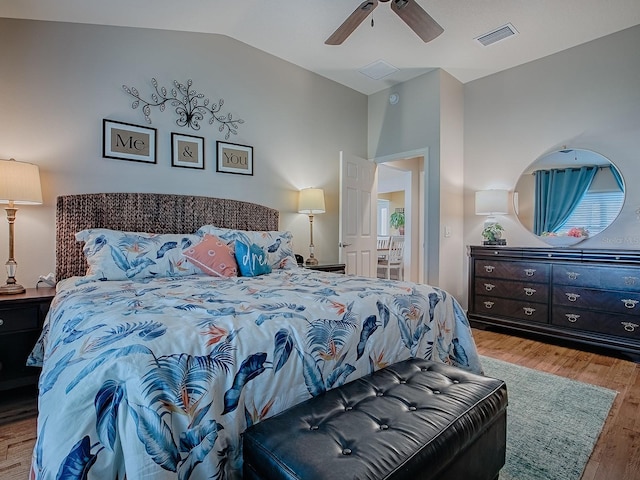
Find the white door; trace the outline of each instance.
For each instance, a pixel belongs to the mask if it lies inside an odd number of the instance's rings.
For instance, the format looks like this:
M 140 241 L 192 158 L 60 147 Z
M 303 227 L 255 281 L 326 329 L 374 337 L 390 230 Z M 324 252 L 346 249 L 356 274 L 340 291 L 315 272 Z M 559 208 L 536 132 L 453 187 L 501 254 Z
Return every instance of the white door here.
M 340 245 L 340 262 L 346 264 L 346 274 L 357 275 L 368 277 L 376 277 L 377 257 L 376 247 L 377 235 L 377 217 L 376 164 L 366 159 L 354 156 L 344 152 L 340 152 L 340 227 L 339 231 Z

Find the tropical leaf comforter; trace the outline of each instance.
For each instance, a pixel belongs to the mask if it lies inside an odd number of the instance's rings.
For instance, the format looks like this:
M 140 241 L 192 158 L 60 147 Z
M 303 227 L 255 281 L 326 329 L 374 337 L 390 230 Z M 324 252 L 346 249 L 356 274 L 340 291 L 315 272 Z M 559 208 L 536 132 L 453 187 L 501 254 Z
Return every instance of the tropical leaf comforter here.
M 413 356 L 432 359 L 478 372 L 481 368 L 466 316 L 455 299 L 443 291 L 426 285 L 345 276 L 297 268 L 252 278 L 221 279 L 198 276 L 84 283 L 77 277 L 60 282 L 42 334 L 30 358 L 30 364 L 41 364 L 38 428 L 31 479 L 224 479 L 241 478 L 241 433 L 248 426 L 304 400 L 391 364 Z

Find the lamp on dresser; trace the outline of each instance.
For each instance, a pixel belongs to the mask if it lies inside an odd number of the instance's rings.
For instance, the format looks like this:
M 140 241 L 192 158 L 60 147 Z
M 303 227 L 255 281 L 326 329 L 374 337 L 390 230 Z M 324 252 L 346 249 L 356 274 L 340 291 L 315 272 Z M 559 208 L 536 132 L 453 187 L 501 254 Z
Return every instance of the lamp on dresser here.
M 25 292 L 25 288 L 17 282 L 15 277 L 17 268 L 17 263 L 14 257 L 14 225 L 17 209 L 14 205 L 33 205 L 42 204 L 42 195 L 40 182 L 39 169 L 37 165 L 24 162 L 19 162 L 14 159 L 0 161 L 0 204 L 9 204 L 5 208 L 9 225 L 9 260 L 5 263 L 8 277 L 5 285 L 0 286 L 0 294 L 16 294 Z
M 298 212 L 309 215 L 310 231 L 310 256 L 305 262 L 306 265 L 318 265 L 318 261 L 315 257 L 314 253 L 313 232 L 313 215 L 318 214 L 325 213 L 325 203 L 323 190 L 318 188 L 307 188 L 300 191 L 299 198 L 299 205 Z
M 475 211 L 476 215 L 486 215 L 487 217 L 484 222 L 482 235 L 485 239 L 484 244 L 489 245 L 506 245 L 506 240 L 502 239 L 501 236 L 503 230 L 501 225 L 496 220 L 495 215 L 503 215 L 508 214 L 508 208 L 509 190 L 484 190 L 476 192 L 475 197 Z

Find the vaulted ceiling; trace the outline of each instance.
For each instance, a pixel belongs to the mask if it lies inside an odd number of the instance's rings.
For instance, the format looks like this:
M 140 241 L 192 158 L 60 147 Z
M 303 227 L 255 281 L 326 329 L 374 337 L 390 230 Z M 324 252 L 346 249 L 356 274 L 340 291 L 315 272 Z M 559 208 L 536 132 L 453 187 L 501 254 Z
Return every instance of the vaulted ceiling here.
M 340 46 L 325 45 L 325 41 L 362 2 L 358 0 L 109 0 L 0 0 L 0 17 L 16 18 L 149 28 L 223 34 L 288 61 L 366 94 L 370 94 L 415 77 L 435 68 L 442 68 L 464 83 L 531 61 L 630 27 L 640 24 L 640 0 L 534 0 L 414 0 L 444 28 L 444 33 L 426 44 L 390 9 L 391 3 L 380 3 Z M 485 47 L 474 39 L 510 23 L 518 34 Z M 377 73 L 382 66 L 393 72 L 379 79 L 372 79 L 359 71 L 370 66 Z

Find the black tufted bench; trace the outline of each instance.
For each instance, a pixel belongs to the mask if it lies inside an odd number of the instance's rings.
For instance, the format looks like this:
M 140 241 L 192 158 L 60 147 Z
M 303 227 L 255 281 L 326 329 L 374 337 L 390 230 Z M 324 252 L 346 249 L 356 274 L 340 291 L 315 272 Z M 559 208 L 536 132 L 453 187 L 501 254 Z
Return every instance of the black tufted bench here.
M 388 479 L 489 480 L 496 479 L 505 461 L 507 391 L 504 382 L 431 361 L 412 359 L 390 366 L 304 402 L 247 429 L 243 435 L 244 480 L 265 479 L 341 480 Z

